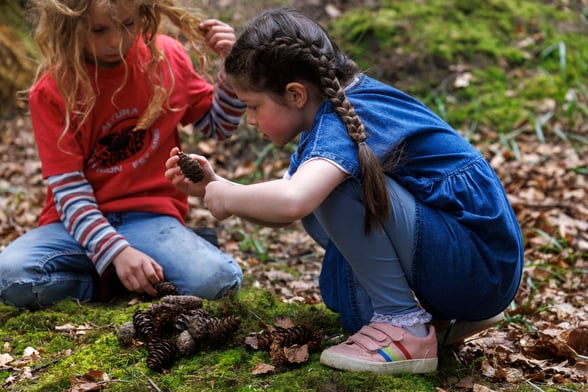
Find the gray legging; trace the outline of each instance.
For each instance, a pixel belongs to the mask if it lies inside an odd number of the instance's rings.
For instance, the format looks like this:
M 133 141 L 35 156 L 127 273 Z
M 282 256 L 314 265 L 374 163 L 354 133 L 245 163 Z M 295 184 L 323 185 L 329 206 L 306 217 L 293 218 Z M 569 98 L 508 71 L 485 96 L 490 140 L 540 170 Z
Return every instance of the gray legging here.
M 361 186 L 352 178 L 338 186 L 316 210 L 302 221 L 305 229 L 314 240 L 327 249 L 322 273 L 321 288 L 325 302 L 328 306 L 342 312 L 342 319 L 347 306 L 352 306 L 355 322 L 342 322 L 348 329 L 355 330 L 359 324 L 367 323 L 374 312 L 385 315 L 400 316 L 420 310 L 411 288 L 413 280 L 413 250 L 415 239 L 415 201 L 413 195 L 388 177 L 387 185 L 391 201 L 392 211 L 383 231 L 373 230 L 369 236 L 365 236 L 363 227 L 364 207 Z M 344 260 L 334 261 L 332 251 L 328 249 L 330 240 Z M 346 260 L 352 272 L 329 273 L 326 269 L 344 269 Z M 338 267 L 330 263 L 339 263 Z M 340 298 L 343 292 L 345 298 Z

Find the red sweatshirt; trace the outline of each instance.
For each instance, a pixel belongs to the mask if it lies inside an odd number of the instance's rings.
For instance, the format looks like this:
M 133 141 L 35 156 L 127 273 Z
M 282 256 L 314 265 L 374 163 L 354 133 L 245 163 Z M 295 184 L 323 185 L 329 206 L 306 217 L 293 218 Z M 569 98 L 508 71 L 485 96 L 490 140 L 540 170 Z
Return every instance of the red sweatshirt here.
M 175 216 L 182 221 L 187 211 L 187 197 L 173 186 L 164 176 L 165 162 L 172 147 L 181 145 L 176 124 L 190 124 L 206 116 L 211 110 L 215 88 L 196 73 L 187 52 L 179 42 L 167 36 L 159 36 L 157 43 L 168 59 L 175 76 L 175 81 L 169 107 L 164 104 L 164 110 L 148 130 L 133 132 L 137 120 L 148 104 L 153 92 L 143 66 L 151 55 L 141 39 L 127 52 L 128 77 L 121 89 L 125 76 L 125 69 L 123 64 L 111 69 L 95 69 L 93 65 L 88 65 L 89 76 L 93 79 L 97 98 L 95 106 L 85 123 L 74 133 L 79 123 L 73 121 L 68 132 L 62 136 L 65 120 L 65 108 L 54 78 L 48 73 L 33 87 L 30 96 L 30 111 L 44 178 L 65 173 L 79 171 L 83 173 L 93 188 L 99 209 L 104 214 L 123 211 L 145 211 Z M 60 220 L 50 189 L 39 219 L 39 226 Z M 167 66 L 163 63 L 165 85 L 168 89 L 172 83 Z M 239 109 L 228 112 L 239 117 Z

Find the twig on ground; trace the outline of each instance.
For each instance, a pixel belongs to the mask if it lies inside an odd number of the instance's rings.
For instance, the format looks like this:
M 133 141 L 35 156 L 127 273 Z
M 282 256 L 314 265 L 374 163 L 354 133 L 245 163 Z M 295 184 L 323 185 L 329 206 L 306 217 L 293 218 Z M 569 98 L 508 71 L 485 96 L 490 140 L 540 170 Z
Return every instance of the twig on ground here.
M 162 390 L 155 384 L 151 378 L 147 377 L 148 382 L 151 387 L 156 391 L 158 392 L 162 392 Z

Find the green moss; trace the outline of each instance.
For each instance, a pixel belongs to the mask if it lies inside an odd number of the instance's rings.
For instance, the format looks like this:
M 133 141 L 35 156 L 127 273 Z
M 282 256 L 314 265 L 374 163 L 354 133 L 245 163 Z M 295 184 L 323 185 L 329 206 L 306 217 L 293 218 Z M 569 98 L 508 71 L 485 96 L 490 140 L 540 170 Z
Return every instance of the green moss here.
M 10 372 L 5 370 L 1 370 L 0 373 L 0 380 L 5 380 L 10 376 Z
M 553 32 L 551 25 L 554 14 L 562 18 L 564 14 L 550 7 L 529 1 L 518 2 L 510 1 L 475 1 L 469 2 L 455 1 L 456 7 L 449 6 L 446 1 L 433 1 L 408 4 L 404 2 L 384 2 L 379 10 L 373 11 L 351 11 L 347 17 L 335 21 L 331 27 L 336 35 L 353 46 L 363 47 L 368 52 L 375 47 L 385 52 L 402 48 L 404 52 L 419 53 L 421 56 L 452 63 L 471 60 L 480 56 L 492 60 L 502 58 L 519 63 L 523 57 L 521 51 L 516 45 L 523 32 L 529 34 L 542 30 L 549 34 Z
M 321 305 L 285 304 L 270 292 L 246 287 L 230 300 L 205 302 L 205 307 L 212 315 L 237 314 L 242 318 L 241 327 L 233 340 L 224 347 L 204 350 L 189 358 L 183 358 L 175 363 L 171 370 L 162 374 L 149 370 L 146 366 L 146 351 L 144 347 L 128 348 L 119 346 L 116 336 L 115 323 L 108 320 L 116 318 L 120 322 L 130 321 L 136 307 L 148 307 L 151 303 L 143 303 L 133 308 L 123 303 L 107 306 L 96 304 L 78 304 L 73 301 L 63 301 L 48 309 L 35 312 L 24 311 L 0 320 L 1 337 L 11 341 L 12 347 L 19 347 L 13 352 L 20 352 L 29 345 L 43 352 L 41 362 L 47 366 L 37 373 L 37 380 L 18 382 L 19 390 L 34 391 L 67 390 L 70 386 L 70 377 L 78 377 L 94 370 L 105 372 L 113 382 L 108 384 L 108 391 L 149 391 L 148 377 L 162 390 L 186 391 L 203 390 L 232 390 L 321 391 L 331 390 L 350 391 L 366 383 L 373 383 L 376 389 L 389 390 L 430 390 L 436 377 L 381 377 L 365 374 L 354 374 L 335 371 L 319 364 L 319 353 L 312 354 L 309 362 L 299 366 L 278 368 L 271 374 L 254 376 L 252 372 L 257 363 L 271 363 L 269 353 L 246 348 L 243 340 L 249 333 L 260 331 L 264 325 L 274 325 L 279 317 L 287 317 L 297 324 L 309 324 L 318 329 L 322 329 L 330 336 L 345 335 L 339 325 L 338 316 Z M 92 330 L 82 335 L 57 333 L 54 326 L 69 323 L 77 325 L 91 321 Z M 37 323 L 36 332 L 23 333 L 22 328 L 29 323 Z
M 496 130 L 500 133 L 509 133 L 523 120 L 536 121 L 538 104 L 547 99 L 554 99 L 561 114 L 568 118 L 570 122 L 564 122 L 564 131 L 569 131 L 585 113 L 581 113 L 583 105 L 566 105 L 566 95 L 572 87 L 586 90 L 584 79 L 588 66 L 588 35 L 577 33 L 587 29 L 579 17 L 579 11 L 572 8 L 557 8 L 549 4 L 528 0 L 474 0 L 412 2 L 382 1 L 378 8 L 352 10 L 329 25 L 332 34 L 343 49 L 365 69 L 375 77 L 398 87 L 422 100 L 457 129 L 479 128 Z M 462 63 L 476 76 L 469 86 L 457 88 L 450 83 L 453 77 L 451 66 Z M 421 72 L 430 77 L 419 78 Z
M 11 313 L 11 317 L 0 318 L 1 337 L 20 349 L 30 345 L 42 351 L 42 359 L 32 366 L 44 364 L 44 368 L 36 372 L 37 379 L 20 381 L 12 391 L 57 391 L 71 388 L 70 377 L 79 377 L 93 370 L 105 372 L 111 381 L 107 385 L 108 391 L 152 391 L 149 379 L 162 390 L 184 392 L 217 390 L 226 391 L 352 391 L 361 390 L 380 391 L 435 391 L 435 387 L 448 377 L 463 374 L 464 370 L 448 349 L 439 352 L 440 362 L 438 372 L 424 375 L 379 376 L 367 373 L 340 372 L 319 364 L 320 353 L 313 353 L 307 363 L 298 366 L 278 367 L 272 374 L 252 375 L 256 364 L 272 362 L 269 353 L 246 347 L 243 340 L 249 333 L 260 331 L 264 325 L 273 325 L 278 317 L 287 317 L 297 324 L 307 323 L 318 329 L 323 329 L 329 337 L 346 335 L 340 328 L 338 316 L 321 305 L 285 304 L 270 292 L 245 286 L 234 298 L 221 301 L 205 301 L 204 307 L 213 315 L 236 314 L 242 318 L 241 327 L 234 338 L 223 347 L 203 350 L 190 357 L 177 360 L 169 371 L 158 373 L 147 369 L 145 347 L 128 348 L 118 345 L 114 323 L 107 320 L 116 318 L 120 322 L 131 321 L 135 308 L 147 308 L 152 304 L 147 302 L 131 307 L 123 303 L 105 306 L 98 304 L 79 304 L 65 301 L 45 310 L 34 312 Z M 79 336 L 59 333 L 49 327 L 50 321 L 45 321 L 43 327 L 34 333 L 22 332 L 23 323 L 33 321 L 49 320 L 79 324 L 92 321 L 92 332 Z M 6 378 L 9 374 L 4 370 L 0 375 Z M 5 309 L 0 309 L 0 314 L 6 315 Z

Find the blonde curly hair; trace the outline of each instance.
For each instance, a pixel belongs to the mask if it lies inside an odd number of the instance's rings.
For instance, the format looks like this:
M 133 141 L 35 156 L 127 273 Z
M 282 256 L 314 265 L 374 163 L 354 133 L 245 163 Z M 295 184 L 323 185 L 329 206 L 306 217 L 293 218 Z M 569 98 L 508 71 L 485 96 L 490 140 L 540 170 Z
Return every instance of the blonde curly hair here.
M 168 92 L 163 85 L 162 64 L 168 64 L 165 56 L 158 47 L 154 38 L 169 22 L 175 28 L 174 35 L 186 44 L 200 71 L 207 77 L 206 69 L 209 59 L 204 36 L 199 28 L 203 12 L 199 9 L 182 7 L 174 0 L 33 0 L 29 10 L 35 38 L 41 57 L 33 85 L 48 72 L 52 75 L 65 102 L 65 126 L 60 140 L 70 128 L 74 119 L 79 123 L 74 132 L 84 123 L 94 107 L 97 95 L 92 86 L 91 79 L 97 75 L 90 75 L 86 64 L 88 60 L 83 50 L 85 40 L 90 32 L 91 21 L 89 14 L 90 6 L 93 1 L 103 2 L 104 6 L 112 7 L 118 2 L 137 9 L 139 18 L 138 38 L 142 39 L 151 52 L 151 60 L 144 65 L 154 92 L 148 107 L 138 120 L 137 128 L 145 129 L 155 120 L 170 94 L 174 84 L 173 73 L 171 87 Z M 115 94 L 122 90 L 128 75 L 128 65 L 121 54 L 125 70 L 125 78 Z M 111 16 L 118 24 L 116 13 L 112 12 Z M 168 28 L 166 33 L 172 32 Z

